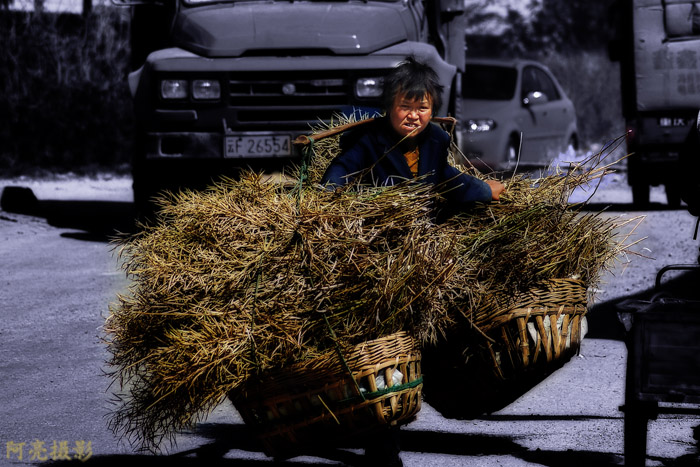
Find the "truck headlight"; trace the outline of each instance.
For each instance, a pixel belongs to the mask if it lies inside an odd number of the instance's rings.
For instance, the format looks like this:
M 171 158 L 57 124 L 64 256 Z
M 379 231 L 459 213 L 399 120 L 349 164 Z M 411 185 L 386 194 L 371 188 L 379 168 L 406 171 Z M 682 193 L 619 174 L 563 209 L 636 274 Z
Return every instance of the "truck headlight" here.
M 356 81 L 355 88 L 355 93 L 356 97 L 363 98 L 373 98 L 380 97 L 383 93 L 383 85 L 384 79 L 380 77 L 375 77 L 373 78 L 361 78 Z
M 161 81 L 160 91 L 161 93 L 161 97 L 165 99 L 183 99 L 187 97 L 187 90 L 188 84 L 186 80 L 166 79 Z
M 487 132 L 492 130 L 496 128 L 496 121 L 489 119 L 470 119 L 467 121 L 466 130 L 472 133 L 483 132 Z
M 192 95 L 194 99 L 208 100 L 219 99 L 221 95 L 221 88 L 219 80 L 203 79 L 193 80 L 192 87 Z

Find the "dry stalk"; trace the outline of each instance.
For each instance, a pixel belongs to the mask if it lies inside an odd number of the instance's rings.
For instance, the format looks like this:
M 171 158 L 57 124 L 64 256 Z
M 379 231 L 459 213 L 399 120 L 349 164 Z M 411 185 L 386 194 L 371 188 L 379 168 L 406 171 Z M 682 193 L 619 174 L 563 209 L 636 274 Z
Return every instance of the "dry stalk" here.
M 287 185 L 250 172 L 237 180 L 225 179 L 203 192 L 186 191 L 162 197 L 158 222 L 115 241 L 125 270 L 133 283 L 113 304 L 105 328 L 113 379 L 121 385 L 111 423 L 112 429 L 149 449 L 157 449 L 162 440 L 195 423 L 230 392 L 239 390 L 250 376 L 317 358 L 331 358 L 337 345 L 343 348 L 405 329 L 428 345 L 454 326 L 468 323 L 486 331 L 497 313 L 523 293 L 549 279 L 575 276 L 594 286 L 604 269 L 631 245 L 617 238 L 618 222 L 599 213 L 586 213 L 566 201 L 572 189 L 606 175 L 608 167 L 576 165 L 564 173 L 540 178 L 512 177 L 500 203 L 481 206 L 437 224 L 430 213 L 441 197 L 424 185 L 412 183 L 382 188 L 357 186 L 333 192 L 315 187 L 327 163 L 337 151 L 337 136 L 314 143 L 308 183 Z

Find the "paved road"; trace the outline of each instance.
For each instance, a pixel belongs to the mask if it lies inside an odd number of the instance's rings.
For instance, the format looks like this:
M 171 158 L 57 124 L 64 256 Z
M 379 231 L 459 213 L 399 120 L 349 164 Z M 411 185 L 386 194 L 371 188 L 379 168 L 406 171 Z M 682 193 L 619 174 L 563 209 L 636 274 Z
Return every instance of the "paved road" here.
M 99 336 L 110 303 L 129 286 L 107 239 L 114 229 L 128 229 L 131 207 L 127 181 L 119 179 L 91 181 L 69 180 L 47 183 L 4 181 L 0 187 L 22 184 L 31 187 L 39 198 L 38 209 L 22 213 L 0 211 L 0 375 L 0 439 L 4 445 L 0 465 L 58 464 L 123 466 L 135 461 L 156 465 L 262 465 L 273 463 L 260 450 L 231 406 L 224 402 L 191 432 L 179 435 L 176 446 L 160 457 L 138 453 L 120 441 L 105 427 L 110 398 L 107 378 L 102 375 L 107 354 Z M 623 273 L 621 264 L 607 278 L 589 315 L 590 332 L 582 344 L 581 354 L 530 391 L 495 414 L 461 421 L 444 416 L 425 403 L 416 420 L 402 429 L 402 458 L 406 466 L 606 466 L 623 465 L 623 416 L 618 407 L 623 403 L 626 354 L 614 312 L 614 302 L 630 297 L 649 297 L 654 271 L 665 264 L 695 262 L 698 244 L 691 239 L 695 220 L 684 211 L 654 210 L 636 214 L 623 202 L 614 206 L 610 215 L 647 216 L 636 236 L 649 236 L 643 245 L 656 260 L 634 258 Z M 698 465 L 697 448 L 691 430 L 700 420 L 689 416 L 667 416 L 650 423 L 648 465 Z M 338 464 L 365 465 L 360 451 L 351 449 L 289 459 L 285 465 Z M 679 275 L 671 281 L 683 288 L 692 279 Z M 12 211 L 22 211 L 20 202 Z

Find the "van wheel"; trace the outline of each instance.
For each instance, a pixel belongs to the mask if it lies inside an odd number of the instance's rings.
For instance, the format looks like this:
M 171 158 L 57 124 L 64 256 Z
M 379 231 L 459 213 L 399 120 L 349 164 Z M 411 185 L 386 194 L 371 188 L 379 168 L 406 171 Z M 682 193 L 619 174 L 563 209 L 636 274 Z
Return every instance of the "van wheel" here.
M 505 166 L 508 168 L 513 168 L 517 166 L 519 156 L 518 152 L 519 146 L 517 141 L 511 139 L 506 149 L 505 158 Z

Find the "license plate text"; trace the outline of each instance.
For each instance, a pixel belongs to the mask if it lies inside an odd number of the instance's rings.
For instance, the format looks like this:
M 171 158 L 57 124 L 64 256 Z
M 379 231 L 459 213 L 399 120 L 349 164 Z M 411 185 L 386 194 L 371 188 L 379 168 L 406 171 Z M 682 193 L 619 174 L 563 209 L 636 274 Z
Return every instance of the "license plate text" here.
M 291 139 L 290 135 L 277 135 L 246 135 L 226 136 L 225 140 L 224 157 L 229 158 L 263 157 L 282 156 L 291 156 Z

